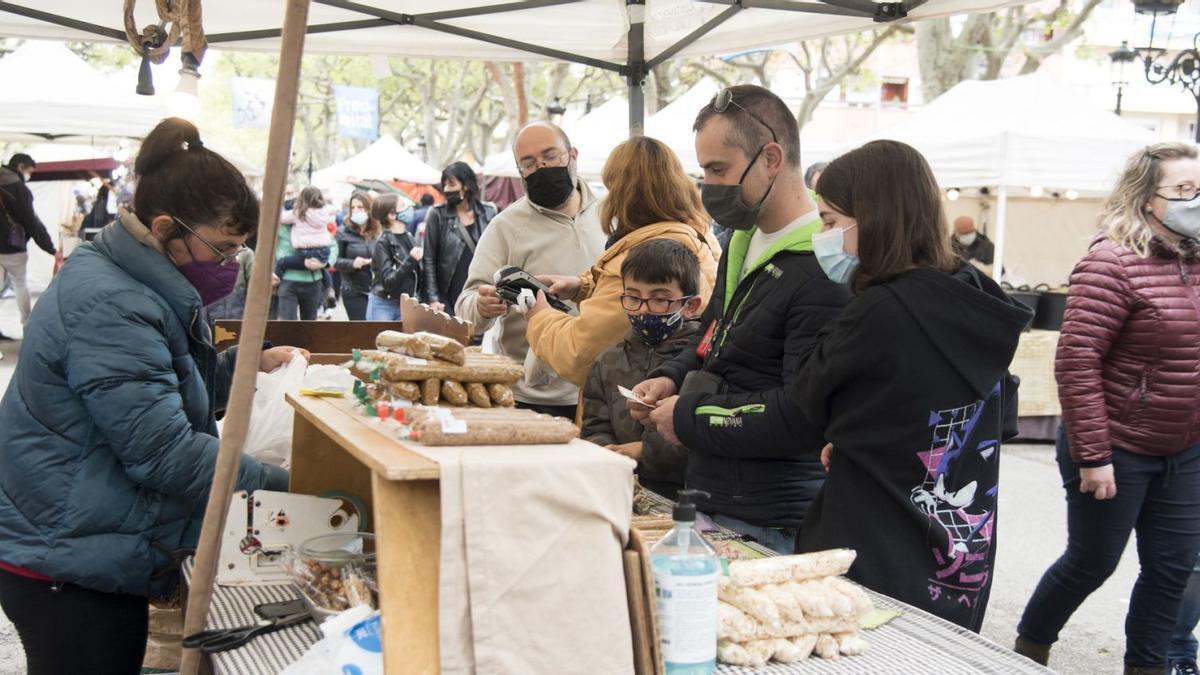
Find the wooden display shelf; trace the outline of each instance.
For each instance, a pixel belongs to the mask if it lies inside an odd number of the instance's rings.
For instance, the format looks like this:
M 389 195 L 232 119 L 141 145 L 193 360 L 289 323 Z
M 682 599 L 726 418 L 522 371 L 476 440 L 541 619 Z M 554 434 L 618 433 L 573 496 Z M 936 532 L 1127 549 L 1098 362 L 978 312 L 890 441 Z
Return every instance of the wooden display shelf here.
M 418 674 L 439 672 L 438 588 L 441 526 L 439 467 L 435 462 L 407 448 L 404 444 L 374 429 L 355 413 L 350 400 L 288 395 L 288 402 L 295 410 L 290 492 L 317 495 L 330 490 L 344 490 L 363 500 L 371 514 L 371 530 L 376 533 L 378 562 L 379 606 L 383 616 L 384 667 L 388 673 Z

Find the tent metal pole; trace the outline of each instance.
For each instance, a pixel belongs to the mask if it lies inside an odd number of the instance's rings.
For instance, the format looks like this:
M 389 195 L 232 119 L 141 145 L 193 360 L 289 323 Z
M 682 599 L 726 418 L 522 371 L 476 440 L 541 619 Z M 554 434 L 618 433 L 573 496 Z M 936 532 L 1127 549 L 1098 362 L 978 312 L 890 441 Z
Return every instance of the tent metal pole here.
M 368 19 L 364 20 L 311 25 L 306 28 L 306 34 L 316 34 L 361 29 L 383 27 L 394 25 L 392 21 L 381 19 Z M 282 35 L 282 29 L 264 29 L 256 30 L 222 33 L 206 35 L 206 40 L 210 43 L 215 44 L 230 42 L 277 38 Z
M 6 2 L 0 1 L 0 11 L 6 12 L 60 26 L 98 35 L 124 43 L 128 40 L 124 31 L 113 29 L 98 25 Z
M 523 0 L 523 1 L 471 8 L 423 13 L 417 16 L 438 21 L 516 11 L 520 11 L 569 4 L 576 4 L 583 0 Z
M 506 47 L 519 51 L 537 54 L 562 61 L 590 66 L 600 69 L 620 73 L 626 72 L 627 67 L 619 64 L 541 46 L 501 37 L 425 19 L 414 15 L 410 23 L 423 28 Z
M 731 18 L 743 9 L 742 5 L 734 4 L 691 33 L 685 36 L 649 61 L 647 65 L 648 72 L 670 59 L 676 54 L 719 26 Z
M 204 629 L 218 567 L 220 546 L 247 434 L 270 301 L 276 242 L 297 107 L 298 90 L 310 0 L 287 0 L 280 46 L 280 59 L 268 145 L 258 229 L 258 245 L 250 280 L 237 357 L 224 424 L 189 589 L 183 635 L 192 635 Z M 200 652 L 195 649 L 183 649 L 181 674 L 196 675 L 201 664 Z
M 1002 275 L 1006 244 L 1006 228 L 1008 193 L 1008 185 L 1001 184 L 997 191 L 997 200 L 995 238 L 994 244 L 995 248 L 992 269 L 992 277 L 999 283 L 1002 279 Z
M 842 6 L 836 6 L 822 2 L 792 2 L 788 0 L 698 0 L 696 1 L 712 4 L 730 5 L 739 6 L 744 9 L 760 9 L 808 13 L 855 17 L 862 18 L 871 18 L 875 16 L 875 12 L 867 12 Z
M 410 25 L 509 48 L 514 50 L 537 54 L 561 61 L 576 63 L 614 72 L 624 73 L 626 66 L 541 46 L 442 23 L 430 17 L 444 16 L 450 12 L 423 14 L 405 14 L 381 9 L 346 0 L 312 0 L 318 4 L 354 11 L 399 25 Z M 472 16 L 486 15 L 500 11 L 516 11 L 544 5 L 561 4 L 567 0 L 529 0 L 529 1 L 480 8 L 477 13 L 466 9 L 453 11 L 456 16 L 467 16 L 470 11 Z
M 628 89 L 629 119 L 629 135 L 632 137 L 643 134 L 645 117 L 644 83 L 649 72 L 645 58 L 645 45 L 644 38 L 646 5 L 644 0 L 626 0 L 626 8 L 629 20 L 627 69 L 626 76 Z
M 629 133 L 630 137 L 644 134 L 645 101 L 643 83 L 631 75 L 628 79 Z

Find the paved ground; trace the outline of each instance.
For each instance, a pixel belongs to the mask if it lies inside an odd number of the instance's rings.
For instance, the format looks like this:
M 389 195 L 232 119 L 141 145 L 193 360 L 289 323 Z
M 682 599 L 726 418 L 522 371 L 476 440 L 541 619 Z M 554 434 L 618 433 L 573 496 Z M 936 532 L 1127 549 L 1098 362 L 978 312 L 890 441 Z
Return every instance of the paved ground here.
M 1065 503 L 1050 445 L 1011 445 L 1003 451 L 999 530 L 999 559 L 984 636 L 1010 647 L 1021 611 L 1043 571 L 1061 554 L 1065 541 Z M 1081 608 L 1063 634 L 1051 660 L 1051 667 L 1065 674 L 1096 675 L 1122 672 L 1123 626 L 1129 591 L 1137 574 L 1137 562 L 1131 546 L 1116 574 Z M 0 675 L 23 673 L 23 656 L 13 628 L 0 615 Z M 14 299 L 0 299 L 0 332 L 16 337 L 21 333 Z M 0 392 L 7 387 L 20 343 L 0 343 Z M 34 288 L 44 288 L 49 279 L 49 260 L 33 254 Z

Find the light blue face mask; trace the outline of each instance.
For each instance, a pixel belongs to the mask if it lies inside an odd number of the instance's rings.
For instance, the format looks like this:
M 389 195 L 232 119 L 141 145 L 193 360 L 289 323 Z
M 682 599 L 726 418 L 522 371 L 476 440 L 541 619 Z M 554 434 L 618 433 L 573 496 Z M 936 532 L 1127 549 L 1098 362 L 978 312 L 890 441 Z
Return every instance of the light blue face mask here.
M 411 224 L 414 216 L 414 209 L 411 205 L 404 209 L 397 211 L 397 221 L 398 221 L 407 225 Z
M 850 228 L 835 228 L 812 235 L 813 250 L 819 264 L 823 270 L 832 281 L 843 284 L 848 284 L 852 274 L 858 268 L 860 261 L 858 257 L 847 253 L 844 249 L 844 234 L 846 230 L 858 226 L 853 224 Z

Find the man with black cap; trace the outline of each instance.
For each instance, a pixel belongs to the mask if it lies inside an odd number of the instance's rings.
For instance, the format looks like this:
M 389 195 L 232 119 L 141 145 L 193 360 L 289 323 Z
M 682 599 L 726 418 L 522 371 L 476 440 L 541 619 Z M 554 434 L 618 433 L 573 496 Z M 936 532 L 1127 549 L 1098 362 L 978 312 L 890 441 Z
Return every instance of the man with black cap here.
M 0 266 L 15 287 L 22 326 L 27 322 L 31 312 L 31 298 L 26 279 L 26 269 L 28 260 L 27 243 L 31 237 L 45 252 L 55 256 L 55 247 L 47 229 L 37 216 L 33 206 L 33 196 L 26 184 L 33 174 L 36 164 L 32 157 L 22 152 L 13 155 L 7 165 L 0 168 Z M 0 333 L 0 339 L 7 339 Z

